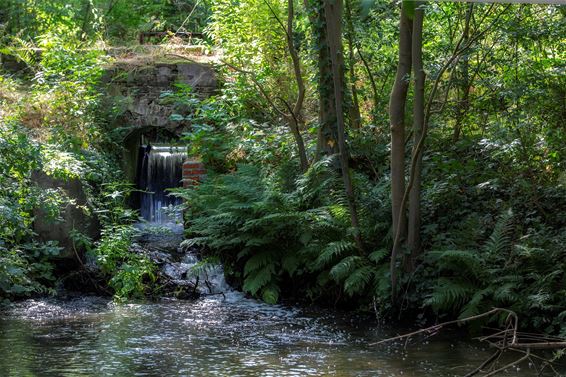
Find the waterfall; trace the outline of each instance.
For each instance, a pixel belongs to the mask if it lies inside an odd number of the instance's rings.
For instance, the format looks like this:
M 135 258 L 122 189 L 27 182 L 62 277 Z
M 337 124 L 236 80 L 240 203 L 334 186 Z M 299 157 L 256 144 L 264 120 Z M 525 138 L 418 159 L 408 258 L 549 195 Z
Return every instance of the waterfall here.
M 173 223 L 181 221 L 181 214 L 171 210 L 172 206 L 181 205 L 181 199 L 171 195 L 170 196 L 166 189 L 180 187 L 182 182 L 182 165 L 187 156 L 186 149 L 187 148 L 167 145 L 149 145 L 140 147 L 140 165 L 138 169 L 138 188 L 142 190 L 140 201 L 140 214 L 147 222 L 162 223 Z

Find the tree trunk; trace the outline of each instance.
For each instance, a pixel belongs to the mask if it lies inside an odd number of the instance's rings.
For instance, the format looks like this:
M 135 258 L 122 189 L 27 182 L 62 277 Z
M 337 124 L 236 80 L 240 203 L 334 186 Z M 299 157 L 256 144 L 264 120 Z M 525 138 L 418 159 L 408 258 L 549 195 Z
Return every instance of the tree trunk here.
M 331 61 L 333 83 L 334 91 L 335 107 L 340 166 L 345 188 L 351 219 L 356 244 L 359 250 L 363 250 L 363 245 L 359 228 L 359 224 L 352 182 L 350 176 L 348 160 L 349 156 L 345 139 L 344 114 L 343 102 L 344 80 L 344 62 L 342 48 L 342 32 L 341 28 L 342 10 L 342 0 L 324 0 L 324 9 L 326 18 L 327 36 L 327 40 Z
M 90 14 L 92 10 L 92 4 L 90 0 L 86 0 L 86 2 L 84 6 L 84 17 L 80 32 L 79 39 L 82 41 L 86 40 L 88 32 L 89 24 Z
M 304 143 L 301 133 L 302 115 L 302 111 L 305 94 L 305 87 L 302 75 L 298 53 L 295 47 L 293 39 L 294 4 L 293 3 L 294 0 L 288 0 L 288 10 L 287 23 L 286 38 L 289 51 L 293 65 L 293 70 L 298 89 L 297 99 L 293 108 L 289 110 L 291 113 L 290 125 L 296 141 L 300 160 L 301 169 L 304 173 L 308 167 L 308 160 Z
M 411 23 L 403 6 L 401 11 L 400 22 L 399 49 L 399 60 L 395 80 L 391 94 L 389 106 L 391 133 L 391 181 L 392 203 L 393 237 L 399 232 L 403 235 L 405 234 L 405 222 L 404 215 L 401 211 L 401 203 L 405 186 L 405 108 L 411 68 Z
M 305 0 L 306 7 L 313 7 L 310 19 L 313 30 L 313 34 L 316 38 L 315 43 L 318 50 L 318 77 L 319 111 L 319 125 L 316 160 L 323 156 L 329 156 L 338 154 L 338 133 L 336 127 L 336 114 L 334 88 L 332 69 L 332 64 L 327 39 L 327 21 L 325 11 L 325 0 L 317 0 L 310 2 Z
M 351 3 L 352 0 L 345 0 L 346 19 L 347 27 L 348 53 L 349 51 L 349 79 L 351 88 L 352 102 L 349 108 L 350 127 L 357 130 L 361 125 L 361 119 L 358 96 L 356 86 L 355 63 L 354 44 L 355 46 L 355 33 L 352 16 Z
M 357 46 L 359 56 L 362 62 L 365 69 L 371 84 L 373 101 L 373 108 L 371 113 L 373 124 L 377 125 L 378 121 L 376 116 L 379 106 L 379 96 L 377 87 L 374 76 L 372 73 L 368 62 L 364 56 L 361 51 L 361 46 Z
M 411 32 L 412 24 L 403 3 L 400 17 L 399 58 L 395 80 L 390 97 L 389 110 L 390 115 L 391 137 L 391 181 L 392 221 L 393 239 L 402 239 L 406 234 L 406 227 L 405 214 L 402 205 L 405 188 L 405 108 L 411 68 Z M 392 297 L 394 297 L 397 285 L 397 261 L 401 242 L 395 242 L 392 250 L 390 268 L 392 288 Z
M 470 89 L 469 68 L 469 58 L 467 53 L 461 57 L 460 72 L 461 76 L 460 81 L 460 89 L 462 93 L 462 97 L 458 104 L 453 136 L 453 142 L 457 142 L 459 139 L 461 134 L 462 124 L 464 118 L 469 109 L 469 93 Z M 467 21 L 463 33 L 463 44 L 467 45 L 469 38 L 469 24 Z M 466 19 L 471 18 L 471 14 L 473 10 L 473 4 L 470 4 L 466 10 Z
M 298 93 L 295 103 L 292 108 L 287 101 L 280 97 L 276 97 L 284 104 L 288 112 L 287 113 L 279 109 L 260 84 L 254 77 L 253 73 L 240 70 L 242 72 L 251 75 L 254 83 L 258 88 L 260 92 L 271 105 L 275 111 L 281 115 L 285 120 L 296 142 L 301 171 L 305 172 L 308 168 L 309 163 L 303 138 L 301 132 L 301 127 L 303 124 L 302 110 L 306 91 L 302 74 L 299 56 L 294 44 L 293 37 L 294 7 L 294 0 L 288 0 L 287 17 L 286 27 L 282 22 L 273 8 L 266 1 L 266 4 L 274 17 L 277 21 L 285 33 L 287 46 L 292 62 L 294 76 L 297 86 Z
M 425 74 L 423 70 L 422 51 L 424 9 L 420 8 L 418 2 L 413 21 L 412 40 L 412 63 L 414 79 L 413 120 L 413 154 L 422 136 L 424 124 L 424 118 L 425 100 L 424 96 L 425 86 Z M 409 194 L 409 207 L 408 230 L 407 244 L 410 254 L 407 259 L 405 265 L 405 271 L 412 271 L 415 266 L 415 261 L 421 250 L 421 239 L 420 235 L 421 219 L 421 185 L 422 153 L 420 153 L 415 161 L 415 165 L 413 181 Z

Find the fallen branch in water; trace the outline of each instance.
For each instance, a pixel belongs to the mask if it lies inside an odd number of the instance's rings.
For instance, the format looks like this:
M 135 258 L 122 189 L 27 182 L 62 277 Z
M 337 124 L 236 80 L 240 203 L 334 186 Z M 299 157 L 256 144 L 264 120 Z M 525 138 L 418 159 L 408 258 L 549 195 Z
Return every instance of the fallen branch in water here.
M 410 338 L 422 334 L 430 336 L 435 335 L 443 328 L 452 325 L 458 325 L 463 324 L 494 315 L 498 313 L 506 313 L 507 317 L 505 321 L 505 330 L 499 330 L 498 328 L 494 334 L 474 339 L 485 342 L 498 350 L 474 370 L 465 375 L 465 377 L 471 377 L 483 372 L 483 377 L 493 376 L 511 367 L 516 366 L 523 362 L 528 360 L 536 368 L 535 360 L 541 361 L 542 365 L 541 371 L 547 367 L 550 367 L 556 375 L 560 375 L 552 365 L 554 360 L 548 359 L 538 355 L 533 354 L 531 350 L 566 350 L 566 341 L 562 338 L 540 334 L 526 333 L 522 333 L 518 331 L 518 316 L 514 311 L 502 308 L 493 308 L 487 312 L 464 318 L 445 322 L 412 332 L 378 341 L 369 345 L 379 345 L 399 340 L 405 339 L 405 348 Z M 521 357 L 511 362 L 500 367 L 496 367 L 501 356 L 507 351 L 520 353 Z
M 401 339 L 408 338 L 424 333 L 428 334 L 437 332 L 444 327 L 456 324 L 462 324 L 476 320 L 482 318 L 489 316 L 498 312 L 504 312 L 508 313 L 516 318 L 516 314 L 510 310 L 499 308 L 495 308 L 487 312 L 477 315 L 461 319 L 446 322 L 435 325 L 409 333 L 394 337 L 382 340 L 378 342 L 372 343 L 369 345 L 377 345 Z

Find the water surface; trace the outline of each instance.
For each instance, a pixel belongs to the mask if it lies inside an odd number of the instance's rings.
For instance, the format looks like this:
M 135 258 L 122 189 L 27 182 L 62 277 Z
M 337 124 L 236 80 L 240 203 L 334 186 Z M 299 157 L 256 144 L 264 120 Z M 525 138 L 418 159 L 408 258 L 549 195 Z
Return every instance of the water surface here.
M 410 346 L 405 350 L 400 346 L 377 347 L 368 345 L 394 333 L 377 327 L 374 320 L 320 310 L 267 305 L 245 297 L 240 293 L 232 291 L 224 295 L 207 296 L 194 302 L 170 300 L 153 303 L 115 304 L 105 298 L 83 297 L 68 300 L 48 299 L 30 300 L 15 304 L 0 314 L 0 376 L 285 376 L 462 376 L 489 356 L 490 352 L 473 343 L 462 340 L 454 333 Z M 537 374 L 527 366 L 510 370 L 507 376 L 531 376 Z

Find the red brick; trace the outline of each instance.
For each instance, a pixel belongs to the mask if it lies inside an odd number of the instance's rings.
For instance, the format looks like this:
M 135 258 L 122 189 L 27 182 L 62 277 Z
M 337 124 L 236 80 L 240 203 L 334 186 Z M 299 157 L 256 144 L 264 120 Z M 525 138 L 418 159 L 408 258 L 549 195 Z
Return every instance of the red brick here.
M 183 172 L 183 176 L 194 175 L 199 175 L 206 174 L 206 170 L 204 169 L 192 169 L 190 170 L 184 170 Z
M 183 187 L 188 188 L 193 188 L 198 185 L 201 180 L 206 176 L 206 169 L 204 165 L 200 160 L 191 159 L 184 162 L 183 165 L 182 176 L 183 174 Z

